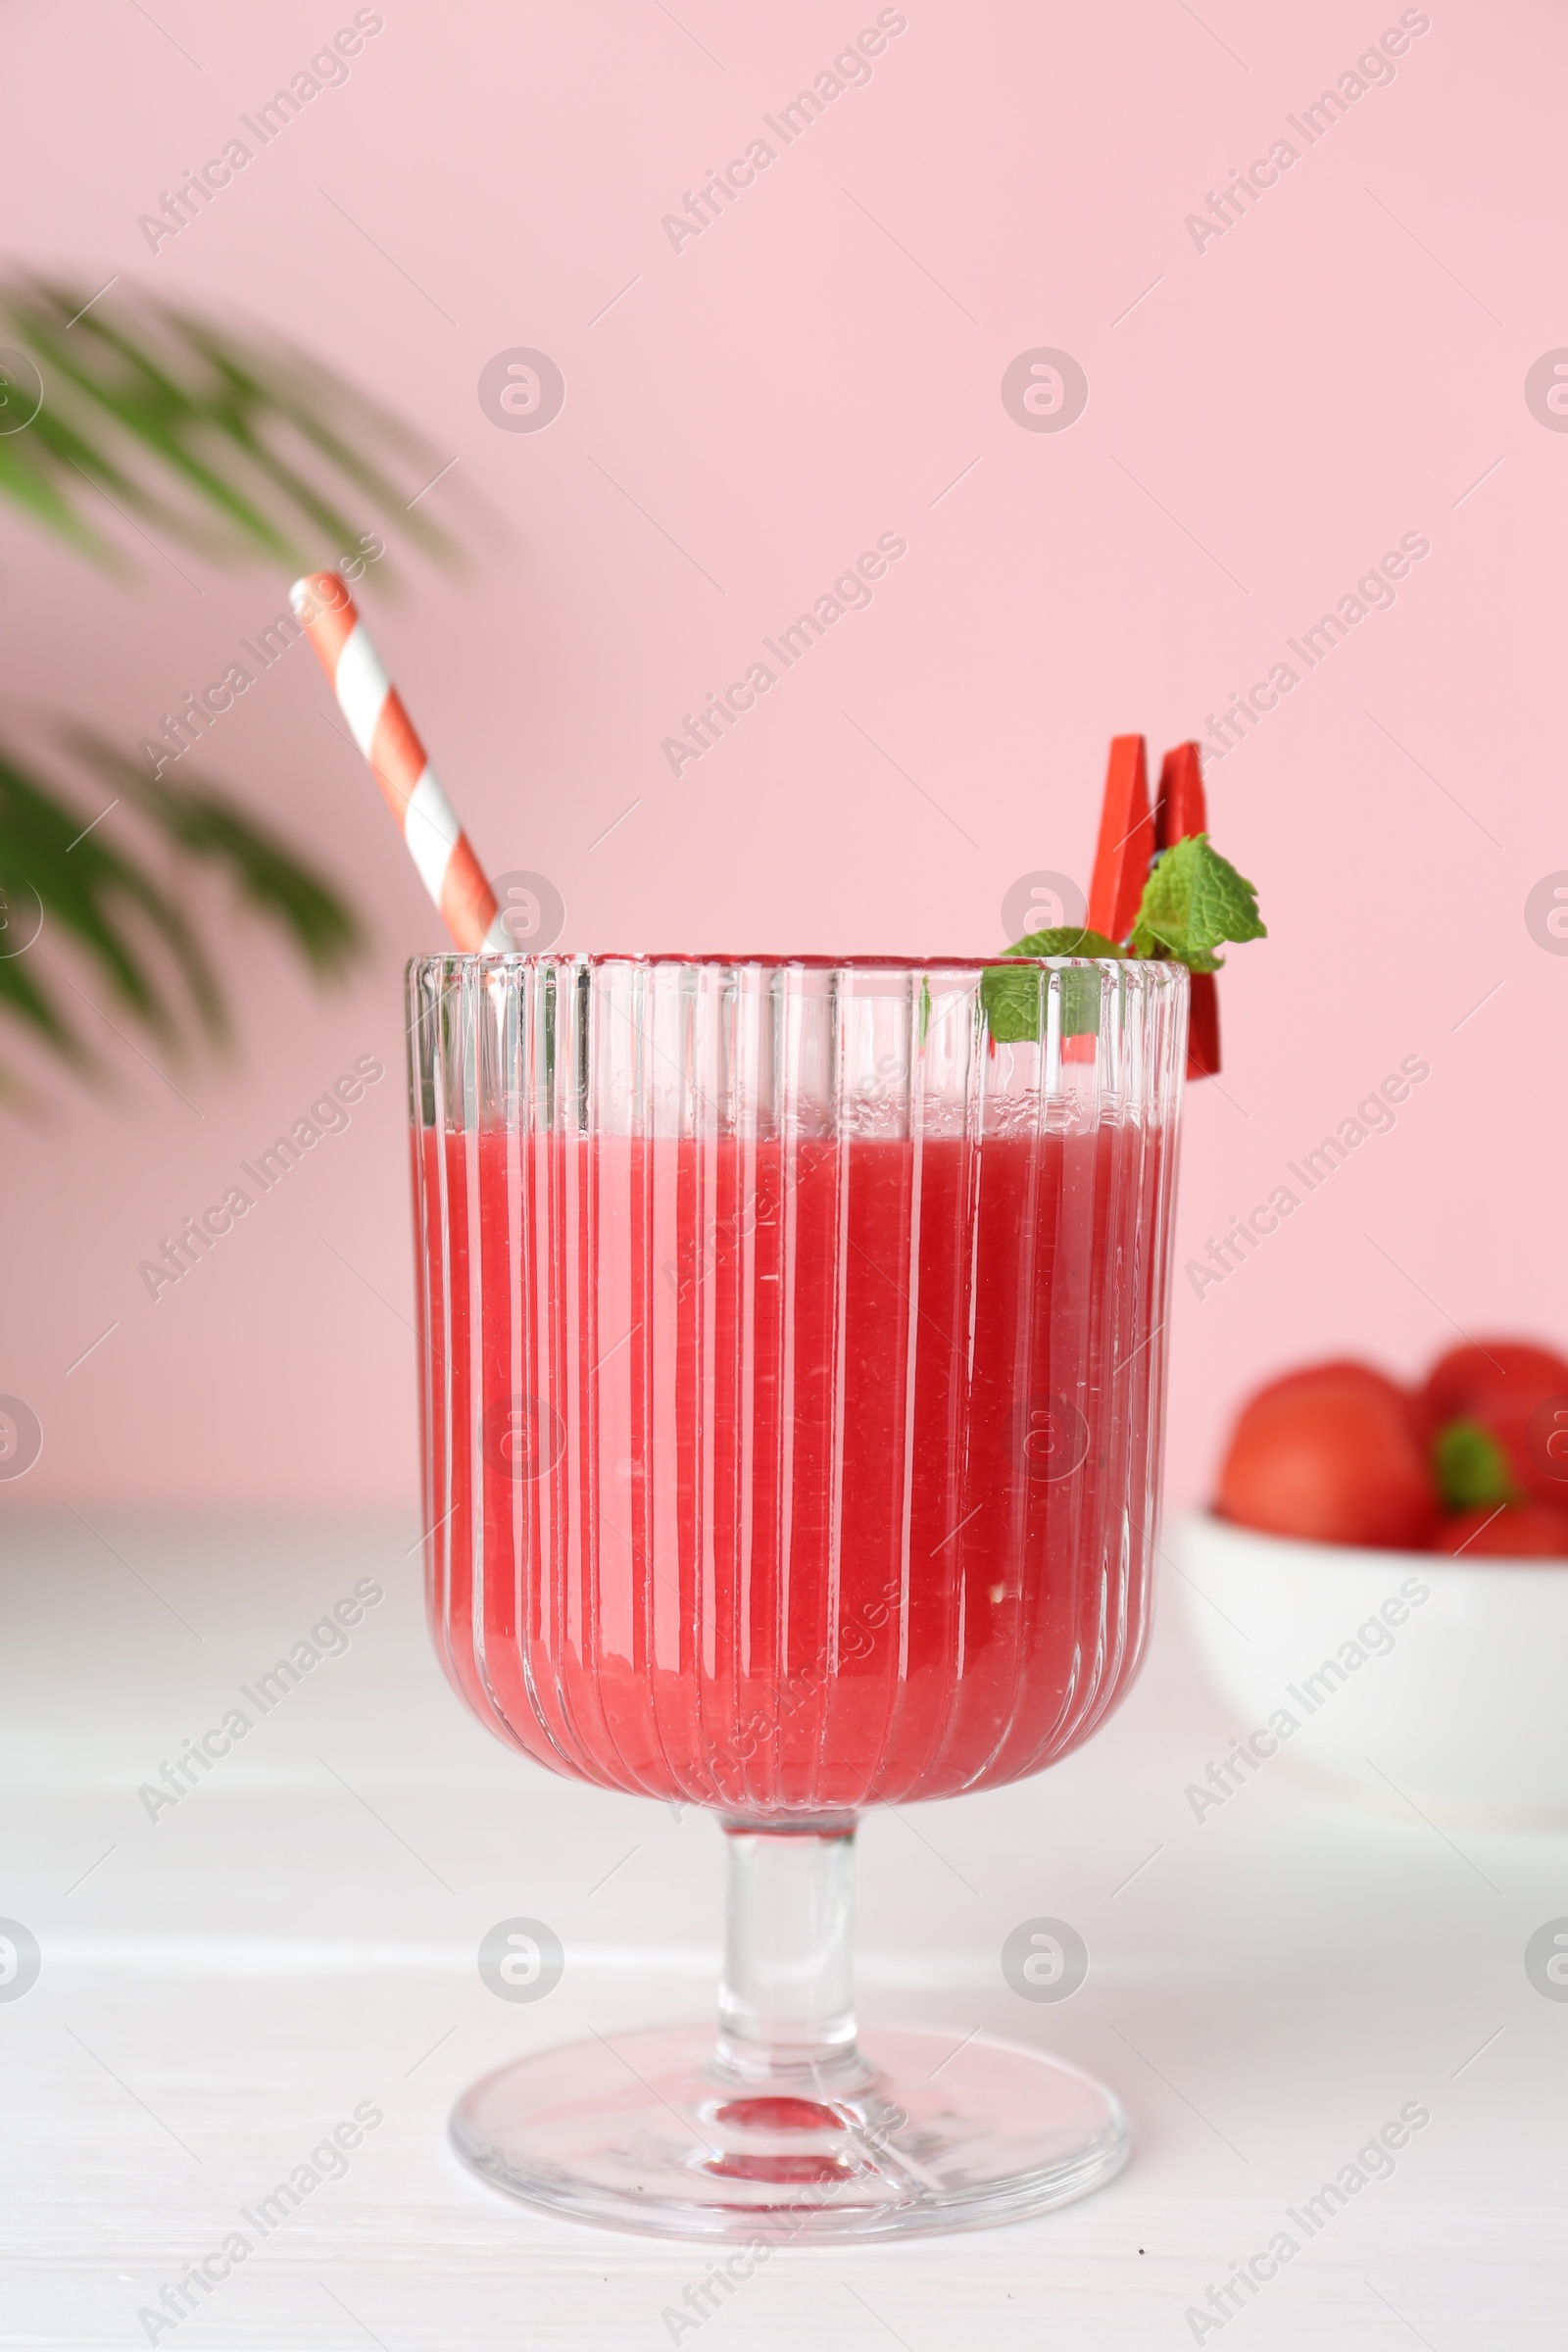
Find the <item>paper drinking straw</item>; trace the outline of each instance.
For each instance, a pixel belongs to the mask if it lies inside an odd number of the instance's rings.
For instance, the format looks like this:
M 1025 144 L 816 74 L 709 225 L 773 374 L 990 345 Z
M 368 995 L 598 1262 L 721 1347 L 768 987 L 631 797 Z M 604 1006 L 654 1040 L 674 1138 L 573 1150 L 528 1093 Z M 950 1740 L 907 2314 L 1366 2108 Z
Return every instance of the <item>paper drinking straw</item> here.
M 458 948 L 465 952 L 512 950 L 516 944 L 503 926 L 495 897 L 340 575 L 320 571 L 298 580 L 290 591 L 290 603 L 320 662 L 360 749 L 375 775 L 416 864 Z

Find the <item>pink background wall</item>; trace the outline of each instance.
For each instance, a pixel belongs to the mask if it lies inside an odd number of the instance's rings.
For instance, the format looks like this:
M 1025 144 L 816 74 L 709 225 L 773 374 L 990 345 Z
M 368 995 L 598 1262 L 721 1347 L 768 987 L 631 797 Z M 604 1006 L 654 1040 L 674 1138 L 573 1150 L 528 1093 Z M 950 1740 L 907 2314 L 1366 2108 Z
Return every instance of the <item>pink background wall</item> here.
M 1178 1254 L 1188 1259 L 1411 1054 L 1432 1076 L 1244 1269 L 1200 1298 L 1177 1281 L 1171 1493 L 1202 1490 L 1228 1406 L 1263 1369 L 1318 1350 L 1363 1349 L 1409 1368 L 1464 1325 L 1568 1334 L 1561 1228 L 1563 960 L 1526 931 L 1526 896 L 1568 862 L 1556 671 L 1568 443 L 1526 407 L 1526 370 L 1567 339 L 1559 182 L 1568 24 L 1544 0 L 1435 1 L 1396 70 L 1311 148 L 1286 125 L 1401 16 L 1391 0 L 1102 6 L 920 4 L 873 67 L 788 149 L 760 126 L 878 15 L 864 0 L 806 0 L 786 11 L 636 0 L 549 9 L 386 0 L 384 30 L 197 221 L 152 257 L 136 219 L 353 17 L 346 0 L 233 10 L 202 0 L 87 0 L 68 10 L 4 9 L 8 232 L 17 255 L 243 309 L 308 342 L 418 420 L 456 467 L 427 501 L 438 516 L 479 500 L 502 524 L 467 577 L 438 576 L 391 533 L 409 592 L 393 603 L 372 573 L 365 605 L 485 858 L 552 876 L 568 906 L 567 945 L 974 951 L 1000 947 L 1003 894 L 1031 867 L 1087 876 L 1106 738 L 1141 728 L 1158 752 L 1252 684 L 1406 532 L 1432 552 L 1210 776 L 1216 837 L 1261 887 L 1271 942 L 1239 954 L 1223 986 L 1226 1071 L 1190 1100 Z M 61 1090 L 47 1125 L 6 1129 L 0 1389 L 27 1398 L 46 1429 L 43 1458 L 0 1502 L 366 1504 L 416 1494 L 399 967 L 439 926 L 300 646 L 221 723 L 208 765 L 357 882 L 376 924 L 376 957 L 345 994 L 318 1000 L 269 940 L 234 930 L 243 1057 L 173 1074 L 188 1103 L 133 1055 L 113 1107 Z M 127 746 L 279 606 L 285 582 L 258 571 L 182 581 L 151 552 L 132 593 L 93 579 L 4 514 L 0 674 L 8 701 L 83 712 Z M 363 1053 L 390 1076 L 178 1290 L 152 1303 L 135 1265 Z M 672 777 L 660 742 L 885 530 L 909 553 L 716 750 Z M 515 345 L 544 349 L 565 374 L 565 408 L 544 432 L 497 430 L 475 390 L 487 362 Z M 1091 397 L 1069 431 L 1020 430 L 999 392 L 1008 363 L 1041 345 L 1075 356 Z M 675 252 L 661 218 L 760 131 L 781 152 L 730 212 Z M 1301 158 L 1228 233 L 1197 248 L 1185 217 L 1282 136 Z

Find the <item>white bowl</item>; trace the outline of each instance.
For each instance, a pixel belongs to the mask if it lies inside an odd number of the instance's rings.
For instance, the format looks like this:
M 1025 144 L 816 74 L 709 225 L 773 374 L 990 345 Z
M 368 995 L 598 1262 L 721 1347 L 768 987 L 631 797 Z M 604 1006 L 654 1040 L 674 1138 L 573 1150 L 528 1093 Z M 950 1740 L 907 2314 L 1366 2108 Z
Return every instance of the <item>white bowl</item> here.
M 1213 1779 L 1217 1802 L 1277 1754 L 1382 1806 L 1473 1826 L 1546 1826 L 1568 1822 L 1568 1562 L 1469 1562 L 1441 1555 L 1282 1540 L 1200 1513 L 1178 1524 L 1172 1536 L 1189 1621 L 1202 1658 L 1237 1717 L 1243 1751 Z

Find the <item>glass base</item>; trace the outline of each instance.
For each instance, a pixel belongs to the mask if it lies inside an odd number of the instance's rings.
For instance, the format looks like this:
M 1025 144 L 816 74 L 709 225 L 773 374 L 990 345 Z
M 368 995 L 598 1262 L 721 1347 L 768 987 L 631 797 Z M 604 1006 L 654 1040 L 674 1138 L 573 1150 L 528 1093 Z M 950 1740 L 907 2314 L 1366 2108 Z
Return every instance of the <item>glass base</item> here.
M 461 2157 L 492 2185 L 530 2204 L 605 2227 L 678 2238 L 759 2238 L 781 2243 L 942 2233 L 990 2227 L 1045 2211 L 1083 2195 L 1114 2176 L 1128 2155 L 1127 2128 L 1115 2097 L 1077 2069 L 1031 2049 L 980 2035 L 956 2044 L 952 2034 L 922 2029 L 872 2030 L 868 2051 L 852 2051 L 832 2072 L 759 2080 L 718 2062 L 711 2031 L 692 2024 L 560 2047 L 511 2064 L 478 2082 L 457 2105 L 450 2128 Z

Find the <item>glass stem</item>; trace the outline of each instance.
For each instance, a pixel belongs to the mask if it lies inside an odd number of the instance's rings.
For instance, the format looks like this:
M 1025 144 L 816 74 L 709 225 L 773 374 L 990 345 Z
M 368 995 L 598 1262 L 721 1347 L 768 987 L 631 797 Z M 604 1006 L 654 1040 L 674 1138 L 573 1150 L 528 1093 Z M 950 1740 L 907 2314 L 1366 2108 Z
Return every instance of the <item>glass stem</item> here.
M 719 2005 L 718 2064 L 720 2071 L 783 2092 L 841 2091 L 865 2076 L 857 2046 L 853 1989 L 853 1817 L 837 1816 L 795 1827 L 764 1828 L 723 1821 L 727 1853 L 726 1938 Z

